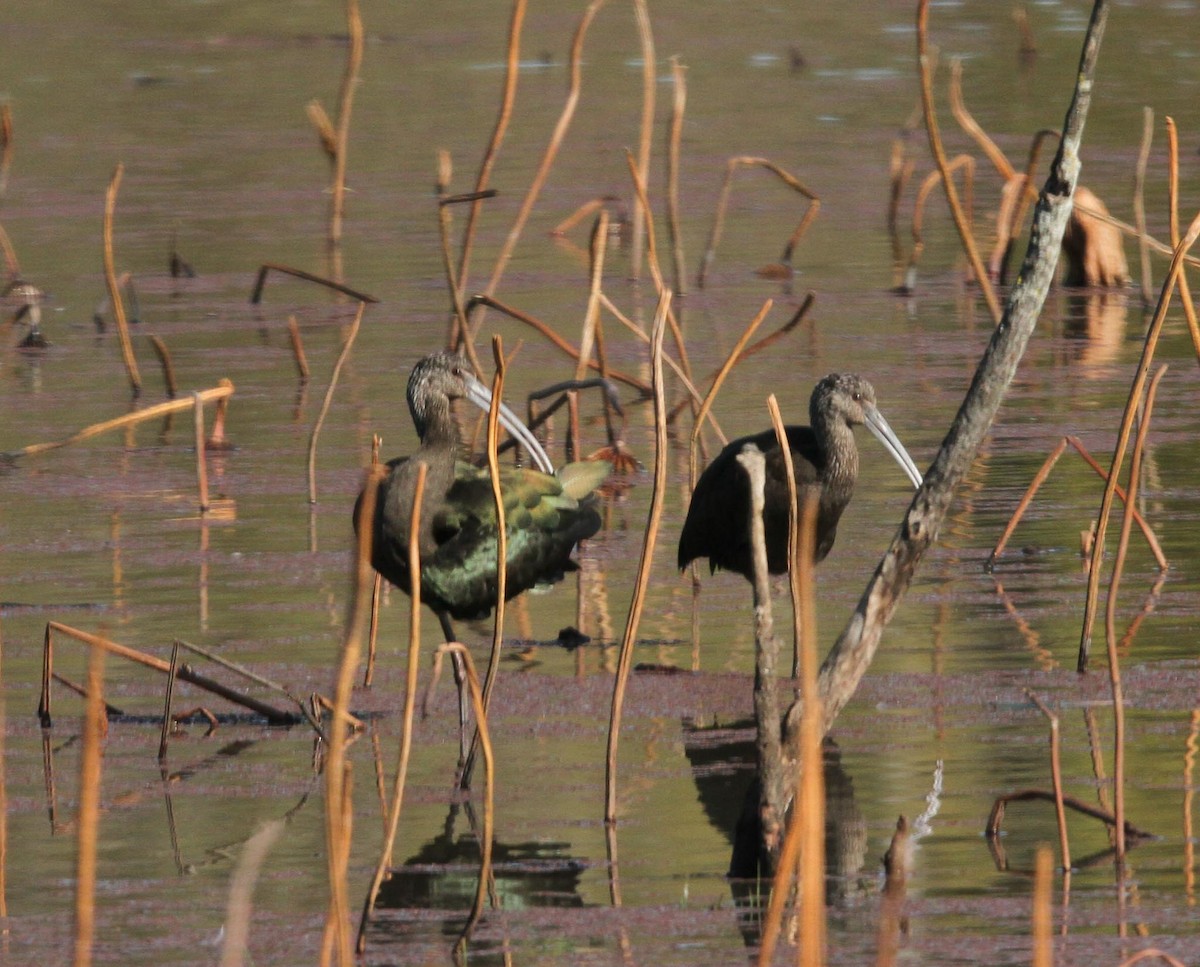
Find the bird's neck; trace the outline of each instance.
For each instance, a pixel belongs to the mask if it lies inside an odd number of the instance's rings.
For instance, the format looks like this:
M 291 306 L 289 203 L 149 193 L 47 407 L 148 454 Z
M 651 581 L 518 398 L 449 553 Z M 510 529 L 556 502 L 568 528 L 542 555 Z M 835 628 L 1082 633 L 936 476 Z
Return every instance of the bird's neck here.
M 853 485 L 857 478 L 859 469 L 858 452 L 852 429 L 846 420 L 825 418 L 817 429 L 823 442 L 826 460 L 825 479 L 828 487 L 828 483 Z
M 436 454 L 438 458 L 452 465 L 457 456 L 459 444 L 459 433 L 452 417 L 449 400 L 438 400 L 430 404 L 423 420 L 423 431 L 421 435 L 421 451 L 428 455 Z

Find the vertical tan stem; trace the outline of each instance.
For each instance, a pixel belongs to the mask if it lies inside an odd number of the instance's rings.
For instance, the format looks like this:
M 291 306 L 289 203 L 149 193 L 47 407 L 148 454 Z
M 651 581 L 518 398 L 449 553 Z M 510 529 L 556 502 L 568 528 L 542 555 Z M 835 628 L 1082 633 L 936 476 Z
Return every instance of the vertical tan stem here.
M 204 411 L 203 402 L 199 393 L 193 393 L 193 406 L 198 493 L 200 514 L 205 514 L 209 509 L 209 499 L 206 454 Z
M 1153 299 L 1152 279 L 1144 194 L 1146 173 L 1152 144 L 1154 121 L 1154 111 L 1150 106 L 1143 106 L 1143 126 L 1141 142 L 1135 171 L 1133 201 L 1134 223 L 1137 229 L 1140 260 L 1141 295 L 1144 306 L 1149 306 Z M 1178 239 L 1173 237 L 1172 242 L 1176 243 Z M 1172 226 L 1177 227 L 1173 219 Z
M 337 385 L 341 370 L 351 351 L 360 327 L 367 303 L 360 301 L 355 317 L 333 368 L 329 385 L 323 399 L 321 408 L 310 435 L 307 460 L 307 467 L 310 505 L 317 503 L 315 471 L 317 444 L 320 432 L 332 402 L 333 395 Z
M 655 116 L 655 93 L 657 84 L 655 47 L 646 0 L 634 0 L 633 5 L 642 49 L 643 71 L 643 103 L 637 160 L 637 171 L 642 185 L 648 182 L 652 135 Z M 634 280 L 639 280 L 643 251 L 643 235 L 648 214 L 639 206 L 634 206 L 632 218 L 631 275 Z
M 113 247 L 113 225 L 116 200 L 123 173 L 123 164 L 117 163 L 106 193 L 103 226 L 103 259 L 106 282 L 120 341 L 123 359 L 134 398 L 141 395 L 141 379 L 136 359 L 133 352 L 123 300 L 117 280 Z
M 662 342 L 671 299 L 671 291 L 664 289 L 660 295 L 652 327 L 651 358 L 656 439 L 654 478 L 646 534 L 643 545 L 635 588 L 620 649 L 611 707 L 606 756 L 606 790 L 605 823 L 614 824 L 617 818 L 616 785 L 618 743 L 625 689 L 632 662 L 632 655 L 650 576 L 665 495 L 668 451 L 667 447 L 662 359 Z
M 1168 116 L 1165 120 L 1168 135 L 1168 203 L 1172 247 L 1179 244 L 1178 205 L 1179 192 L 1178 187 L 1179 155 L 1177 130 L 1173 118 Z M 1179 280 L 1180 297 L 1197 358 L 1200 362 L 1200 324 L 1191 296 L 1185 268 L 1181 269 Z
M 88 967 L 92 963 L 95 919 L 96 857 L 100 804 L 102 745 L 106 713 L 103 700 L 104 650 L 94 646 L 90 649 L 87 677 L 87 698 L 83 728 L 77 837 L 74 967 Z
M 346 0 L 346 12 L 349 43 L 347 63 L 340 92 L 334 161 L 329 240 L 332 249 L 341 242 L 344 216 L 349 132 L 354 92 L 358 82 L 363 53 L 363 26 L 357 0 Z
M 1032 925 L 1033 967 L 1053 967 L 1051 894 L 1052 856 L 1049 847 L 1043 845 L 1039 847 L 1036 854 L 1033 890 Z
M 685 264 L 679 216 L 679 193 L 678 188 L 680 161 L 680 143 L 687 92 L 686 83 L 686 68 L 681 65 L 675 56 L 670 59 L 673 81 L 673 99 L 667 153 L 667 199 L 668 229 L 672 245 L 675 292 L 680 296 L 685 295 Z

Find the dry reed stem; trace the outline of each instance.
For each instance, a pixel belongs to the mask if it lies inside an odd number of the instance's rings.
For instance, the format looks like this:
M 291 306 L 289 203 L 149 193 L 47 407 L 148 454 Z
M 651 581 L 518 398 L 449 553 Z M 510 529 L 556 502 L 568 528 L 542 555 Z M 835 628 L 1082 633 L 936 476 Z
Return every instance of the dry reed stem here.
M 579 352 L 543 322 L 488 295 L 477 294 L 468 301 L 466 309 L 469 316 L 476 306 L 486 306 L 502 312 L 515 320 L 525 323 L 545 337 L 557 348 L 573 359 L 578 360 L 580 356 Z M 612 379 L 625 384 L 635 389 L 644 397 L 652 396 L 652 388 L 643 381 L 611 368 L 607 375 Z M 599 363 L 588 360 L 588 368 L 600 372 Z
M 376 572 L 373 583 L 370 621 L 368 635 L 368 656 L 364 673 L 363 687 L 368 688 L 372 687 L 377 649 L 377 641 L 379 621 L 380 601 L 382 594 L 382 576 Z
M 1163 284 L 1155 313 L 1149 325 L 1144 344 L 1143 353 L 1134 376 L 1114 451 L 1112 463 L 1099 510 L 1096 531 L 1089 568 L 1089 576 L 1077 666 L 1079 671 L 1086 671 L 1100 578 L 1100 563 L 1117 480 L 1139 402 L 1176 283 L 1182 271 L 1182 258 L 1200 236 L 1200 214 L 1193 219 L 1186 234 L 1176 247 L 1167 276 Z
M 342 858 L 349 849 L 346 830 L 350 808 L 347 796 L 345 751 L 350 698 L 370 609 L 369 598 L 373 575 L 371 563 L 373 534 L 380 468 L 372 468 L 365 485 L 357 522 L 357 541 L 351 601 L 335 676 L 332 704 L 334 713 L 329 729 L 325 767 L 327 861 L 330 895 L 327 929 L 331 932 L 337 961 L 343 967 L 348 967 L 354 961 L 349 927 L 349 910 L 345 868 Z
M 1193 778 L 1198 749 L 1198 736 L 1200 736 L 1200 708 L 1196 708 L 1191 711 L 1189 732 L 1185 744 L 1183 779 L 1183 818 L 1182 841 L 1184 845 L 1183 865 L 1185 885 L 1185 893 L 1188 905 L 1192 907 L 1195 903 L 1196 868 L 1195 859 L 1195 840 L 1193 830 L 1193 804 L 1196 787 Z M 0 782 L 0 794 L 3 794 L 3 786 Z
M 1143 306 L 1149 306 L 1153 299 L 1153 288 L 1147 230 L 1145 203 L 1145 180 L 1151 149 L 1154 125 L 1154 110 L 1149 106 L 1143 106 L 1143 129 L 1135 172 L 1133 190 L 1133 204 L 1134 222 L 1137 231 L 1141 274 L 1141 294 Z M 1173 243 L 1179 240 L 1172 236 Z
M 331 163 L 335 161 L 337 152 L 337 133 L 327 113 L 320 101 L 315 99 L 306 104 L 306 113 L 316 132 L 322 149 Z
M 1079 455 L 1103 480 L 1107 481 L 1107 474 L 1075 436 L 1067 435 L 1061 439 L 1037 473 L 1019 503 L 985 565 L 988 570 L 994 567 L 995 559 L 1002 553 L 1037 491 L 1045 481 L 1067 444 L 1071 445 Z M 1125 490 L 1118 485 L 1115 490 L 1116 495 L 1131 512 L 1155 558 L 1160 571 L 1165 571 L 1169 565 L 1159 542 L 1142 515 L 1128 501 Z
M 201 515 L 206 514 L 209 509 L 208 479 L 207 473 L 205 436 L 204 409 L 200 394 L 195 392 L 192 394 L 193 407 L 195 446 L 199 509 Z
M 801 552 L 800 507 L 791 448 L 787 438 L 786 429 L 776 397 L 773 393 L 766 399 L 777 443 L 783 460 L 789 498 L 788 567 L 793 623 L 793 657 L 791 675 L 793 679 L 799 677 L 801 669 L 801 654 L 803 637 L 808 628 L 815 637 L 815 625 L 805 626 L 806 595 L 812 591 L 803 587 L 805 581 L 811 582 L 812 553 L 805 559 Z
M 966 254 L 993 319 L 997 323 L 1001 320 L 1002 311 L 995 290 L 987 276 L 986 271 L 971 232 L 970 224 L 959 200 L 957 192 L 949 175 L 948 163 L 941 139 L 934 107 L 929 56 L 927 50 L 927 25 L 929 0 L 919 0 L 917 15 L 917 40 L 921 95 L 925 124 L 933 157 L 940 173 L 953 218 Z
M 577 382 L 586 378 L 588 363 L 592 357 L 598 321 L 607 243 L 609 219 L 607 211 L 601 210 L 594 224 L 590 237 L 589 251 L 590 259 L 589 284 L 589 294 L 579 346 L 579 352 L 574 377 Z
M 224 939 L 221 952 L 220 967 L 242 967 L 246 960 L 254 888 L 265 858 L 288 824 L 282 818 L 264 822 L 245 844 L 231 877 L 224 927 Z
M 0 223 L 0 248 L 3 252 L 8 275 L 11 279 L 16 280 L 20 278 L 20 269 L 19 262 L 15 250 L 7 233 Z
M 115 418 L 88 426 L 69 437 L 59 441 L 29 445 L 20 449 L 0 454 L 2 458 L 11 459 L 38 454 L 82 441 L 111 430 L 131 426 L 169 414 L 188 410 L 195 406 L 194 398 L 167 401 Z M 216 387 L 199 392 L 199 396 L 204 403 L 227 398 L 233 394 L 234 386 L 228 379 L 222 379 Z
M 581 56 L 584 38 L 593 19 L 605 0 L 592 0 L 584 11 L 573 39 L 569 57 L 570 80 L 567 98 L 541 162 L 498 256 L 484 294 L 489 297 L 494 295 L 534 205 L 538 198 L 574 115 L 581 89 Z M 476 322 L 476 333 L 482 320 Z
M 106 193 L 103 226 L 103 260 L 106 282 L 120 341 L 123 360 L 135 399 L 141 393 L 141 378 L 133 351 L 123 302 L 116 277 L 113 247 L 113 225 L 116 200 L 123 173 L 123 164 L 117 163 Z
M 378 303 L 378 299 L 354 289 L 340 282 L 299 269 L 277 263 L 263 263 L 259 269 L 250 300 L 250 304 L 260 304 L 268 274 L 272 271 L 288 275 L 317 284 L 349 296 L 361 302 Z
M 1063 788 L 1061 768 L 1061 736 L 1058 716 L 1049 709 L 1036 694 L 1026 687 L 1024 693 L 1048 719 L 1050 726 L 1050 750 L 1052 785 L 1054 794 L 1057 824 L 1058 828 L 1061 866 L 1065 874 L 1069 874 L 1072 866 L 1063 796 Z
M 1029 208 L 1038 198 L 1033 187 L 1035 174 L 1043 145 L 1048 138 L 1059 138 L 1059 132 L 1049 129 L 1040 129 L 1033 137 L 1027 159 L 1024 174 L 1018 174 L 1006 184 L 1002 198 L 1004 205 L 997 216 L 998 237 L 992 263 L 989 267 L 994 281 L 1001 285 L 1006 284 L 1009 260 L 1012 248 L 1012 241 L 1019 232 Z
M 789 264 L 796 244 L 820 209 L 819 197 L 788 172 L 767 158 L 746 156 L 734 156 L 727 161 L 725 174 L 714 218 L 714 222 L 698 276 L 697 287 L 703 288 L 709 268 L 714 260 L 716 249 L 722 234 L 724 221 L 732 186 L 733 175 L 738 168 L 755 166 L 764 168 L 774 174 L 789 187 L 806 198 L 811 203 L 786 244 L 782 257 L 783 261 Z
M 655 45 L 646 0 L 633 0 L 633 7 L 642 49 L 642 109 L 636 167 L 636 179 L 644 186 L 648 181 L 652 138 L 655 116 L 655 97 L 657 81 Z M 639 205 L 634 207 L 631 226 L 632 236 L 630 261 L 632 280 L 640 279 L 644 233 L 646 224 L 652 218 L 649 209 Z
M 51 620 L 46 624 L 43 651 L 43 672 L 38 714 L 44 728 L 51 727 L 50 684 L 54 677 L 53 664 L 53 635 L 57 633 L 92 647 L 98 647 L 117 656 L 165 674 L 170 670 L 169 662 L 110 640 Z M 178 672 L 179 678 L 263 716 L 273 725 L 293 725 L 299 720 L 295 714 L 283 711 L 250 696 L 244 695 L 229 687 L 200 675 L 187 665 L 183 665 Z
M 288 327 L 289 337 L 295 362 L 300 380 L 306 383 L 310 377 L 310 372 L 296 316 L 293 314 L 289 316 Z
M 556 237 L 564 236 L 580 222 L 594 213 L 607 209 L 608 204 L 619 200 L 614 195 L 605 195 L 590 200 L 582 204 L 573 212 L 551 229 L 549 235 Z
M 103 702 L 104 650 L 94 646 L 90 649 L 87 676 L 88 697 L 83 720 L 77 836 L 74 953 L 74 967 L 87 967 L 92 963 L 95 926 L 96 859 L 100 805 L 102 745 L 107 722 Z
M 1002 181 L 1008 182 L 1015 176 L 1016 170 L 1001 150 L 976 121 L 965 106 L 962 95 L 962 77 L 963 67 L 961 58 L 955 57 L 951 59 L 949 93 L 952 113 L 962 129 L 974 140 L 996 169 Z
M 421 614 L 421 568 L 419 544 L 420 524 L 427 470 L 427 465 L 420 460 L 417 465 L 408 539 L 408 559 L 410 578 L 409 642 L 401 738 L 383 846 L 361 915 L 356 950 L 361 956 L 366 946 L 366 929 L 387 870 L 393 861 L 394 846 L 403 803 L 413 739 L 413 727 L 419 671 Z M 374 468 L 367 484 L 373 489 L 383 470 Z
M 1002 795 L 995 799 L 985 829 L 985 835 L 993 839 L 1000 836 L 1007 805 L 1012 802 L 1039 801 L 1056 802 L 1054 792 L 1040 789 L 1026 789 Z M 1063 794 L 1062 799 L 1064 807 L 1099 821 L 1111 828 L 1115 828 L 1116 822 L 1114 815 L 1102 807 L 1092 806 L 1071 795 Z M 1153 838 L 1153 834 L 1143 831 L 1126 820 L 1123 825 L 1126 838 L 1143 839 Z
M 334 365 L 329 383 L 318 414 L 310 435 L 307 458 L 308 497 L 310 505 L 317 503 L 316 486 L 316 451 L 320 432 L 332 402 L 333 395 L 336 389 L 341 370 L 350 353 L 356 339 L 367 303 L 360 301 L 353 321 Z
M 165 343 L 159 336 L 151 334 L 148 338 L 154 350 L 162 368 L 166 392 L 169 398 L 174 399 L 177 394 L 177 386 L 172 359 L 169 351 Z
M 975 169 L 975 160 L 972 156 L 963 154 L 957 156 L 947 164 L 945 175 L 940 169 L 927 174 L 918 190 L 914 204 L 911 232 L 913 247 L 908 261 L 906 285 L 911 289 L 915 288 L 915 277 L 916 267 L 923 253 L 924 246 L 923 225 L 926 203 L 934 188 L 948 175 L 952 175 L 961 168 L 964 172 L 964 193 L 972 200 Z M 973 204 L 968 204 L 966 217 L 970 223 Z
M 476 192 L 486 191 L 495 161 L 503 141 L 511 116 L 515 98 L 520 66 L 520 40 L 526 8 L 526 0 L 514 0 L 510 19 L 504 84 L 498 115 L 476 179 Z M 483 196 L 473 201 L 469 211 L 463 236 L 458 268 L 459 288 L 456 294 L 458 302 L 464 298 L 476 225 L 482 208 Z
M 336 146 L 333 158 L 333 171 L 330 216 L 329 243 L 332 250 L 341 242 L 344 217 L 349 130 L 355 88 L 358 84 L 364 46 L 363 25 L 357 0 L 346 0 L 347 31 L 349 40 L 347 62 L 340 91 L 336 137 Z
M 748 323 L 723 364 L 717 371 L 706 394 L 693 420 L 693 425 L 689 445 L 689 477 L 690 487 L 694 489 L 698 474 L 696 448 L 705 420 L 709 415 L 716 397 L 724 382 L 736 363 L 742 358 L 742 352 L 748 342 L 766 317 L 773 305 L 773 300 L 767 299 L 759 311 Z M 723 433 L 717 430 L 723 446 L 728 442 Z
M 1125 799 L 1124 792 L 1125 762 L 1125 717 L 1122 685 L 1115 627 L 1116 603 L 1132 525 L 1132 516 L 1128 511 L 1129 506 L 1135 506 L 1145 442 L 1158 385 L 1168 368 L 1164 364 L 1155 373 L 1150 381 L 1140 422 L 1131 457 L 1126 511 L 1123 516 L 1117 552 L 1112 571 L 1106 608 L 1106 638 L 1114 720 L 1114 815 L 1116 819 L 1116 847 L 1119 860 L 1123 860 L 1126 850 L 1124 831 Z
M 178 671 L 180 646 L 178 640 L 173 642 L 164 699 L 164 708 L 158 753 L 158 759 L 161 764 L 165 760 L 167 753 L 168 741 L 171 730 L 172 720 L 171 716 L 174 688 Z
M 7 951 L 7 945 L 11 930 L 8 922 L 7 885 L 8 833 L 8 815 L 7 784 L 5 770 L 5 736 L 7 732 L 7 722 L 4 696 L 5 686 L 3 671 L 3 637 L 0 633 L 0 940 L 4 945 L 0 950 Z
M 686 82 L 686 68 L 680 64 L 677 57 L 672 56 L 670 60 L 673 88 L 672 110 L 668 132 L 667 155 L 667 215 L 668 231 L 672 247 L 674 288 L 678 297 L 686 295 L 686 272 L 679 216 L 679 195 L 678 184 L 680 164 L 680 144 L 687 93 Z
M 1168 116 L 1165 120 L 1168 136 L 1168 205 L 1171 243 L 1176 246 L 1179 241 L 1178 208 L 1178 180 L 1179 158 L 1177 129 L 1173 118 Z M 1197 319 L 1196 309 L 1191 297 L 1190 288 L 1185 270 L 1180 272 L 1179 281 L 1180 297 L 1197 358 L 1200 362 L 1200 323 Z
M 1031 927 L 1033 952 L 1032 961 L 1033 967 L 1053 967 L 1051 890 L 1052 860 L 1050 849 L 1042 844 L 1036 851 L 1032 906 L 1032 923 Z
M 648 265 L 659 297 L 666 287 L 658 259 L 652 210 L 650 206 L 645 179 L 635 164 L 632 153 L 626 150 L 627 165 L 634 185 L 638 203 L 637 208 L 643 211 L 645 219 Z M 667 320 L 676 348 L 679 362 L 690 383 L 692 376 L 691 366 L 681 328 L 672 308 L 668 305 Z
M 452 175 L 451 159 L 448 152 L 440 150 L 437 183 L 439 230 L 442 250 L 443 264 L 452 305 L 451 321 L 447 341 L 448 348 L 464 351 L 476 375 L 482 375 L 482 367 L 477 355 L 473 338 L 467 323 L 466 310 L 462 301 L 461 287 L 454 268 L 451 247 L 452 207 L 446 194 Z
M 671 299 L 670 290 L 664 289 L 660 294 L 652 326 L 651 364 L 654 406 L 655 448 L 654 476 L 646 532 L 641 554 L 636 582 L 618 658 L 611 706 L 606 755 L 605 823 L 615 824 L 617 817 L 616 786 L 617 754 L 625 689 L 632 664 L 633 651 L 650 577 L 665 497 L 668 458 L 665 415 L 665 389 L 663 383 L 663 340 Z
M 461 661 L 477 724 L 477 736 L 485 767 L 485 795 L 480 839 L 481 861 L 477 887 L 472 907 L 459 939 L 458 950 L 463 951 L 482 914 L 489 883 L 492 877 L 492 856 L 494 840 L 494 819 L 495 763 L 483 694 L 469 649 L 460 642 L 447 642 L 437 649 L 432 676 L 437 677 L 442 655 L 448 653 L 455 655 Z

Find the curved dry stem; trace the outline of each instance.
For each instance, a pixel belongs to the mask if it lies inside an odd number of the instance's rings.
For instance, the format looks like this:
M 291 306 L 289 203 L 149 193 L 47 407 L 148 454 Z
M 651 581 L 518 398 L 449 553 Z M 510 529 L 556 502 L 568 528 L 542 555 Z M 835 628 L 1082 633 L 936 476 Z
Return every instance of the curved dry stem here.
M 329 385 L 324 396 L 320 410 L 310 435 L 307 458 L 307 468 L 309 503 L 314 505 L 317 501 L 316 490 L 316 453 L 319 434 L 332 402 L 332 398 L 338 382 L 341 370 L 350 353 L 358 333 L 366 306 L 365 302 L 360 301 L 356 314 L 333 368 Z
M 976 121 L 967 109 L 962 96 L 962 74 L 963 68 L 961 58 L 955 57 L 951 61 L 949 93 L 952 113 L 962 129 L 974 140 L 996 169 L 1001 179 L 1006 182 L 1010 181 L 1017 172 L 1001 150 Z
M 1168 134 L 1168 203 L 1170 222 L 1170 234 L 1172 245 L 1177 245 L 1179 241 L 1178 206 L 1178 182 L 1179 156 L 1177 131 L 1174 119 L 1168 116 L 1165 120 Z M 1197 358 L 1200 362 L 1200 326 L 1187 279 L 1186 272 L 1181 271 L 1179 278 L 1180 297 Z
M 964 191 L 970 199 L 973 195 L 973 188 L 975 169 L 975 158 L 966 154 L 958 156 L 946 165 L 945 171 L 938 169 L 927 174 L 918 190 L 914 204 L 911 233 L 914 245 L 908 263 L 908 284 L 911 289 L 915 284 L 915 270 L 924 250 L 923 225 L 926 203 L 935 186 L 962 168 L 964 172 Z
M 1138 405 L 1177 281 L 1183 269 L 1183 259 L 1200 235 L 1200 213 L 1193 220 L 1186 234 L 1176 247 L 1168 273 L 1163 285 L 1156 310 L 1148 328 L 1142 356 L 1137 367 L 1127 402 L 1100 506 L 1089 569 L 1089 576 L 1077 665 L 1079 672 L 1086 671 L 1097 602 L 1100 573 L 1100 563 L 1116 485 Z
M 526 8 L 526 0 L 514 0 L 510 21 L 504 83 L 498 115 L 476 179 L 476 192 L 485 191 L 508 126 L 514 105 L 520 64 L 520 40 Z M 473 201 L 465 226 L 458 266 L 459 288 L 455 293 L 459 302 L 464 298 L 476 225 L 482 209 L 483 196 Z
M 1050 724 L 1050 743 L 1051 771 L 1062 868 L 1068 874 L 1071 869 L 1071 858 L 1063 795 L 1063 789 L 1061 769 L 1061 749 L 1059 719 L 1034 692 L 1027 688 L 1023 690 L 1026 695 L 1046 717 Z
M 357 0 L 346 0 L 346 12 L 349 41 L 347 62 L 340 91 L 335 150 L 333 157 L 334 168 L 332 182 L 329 240 L 331 248 L 339 244 L 341 240 L 344 217 L 349 130 L 354 95 L 362 60 L 364 43 L 363 26 Z
M 657 84 L 655 47 L 646 0 L 634 0 L 633 6 L 641 44 L 643 68 L 642 101 L 643 106 L 640 129 L 636 168 L 638 179 L 643 185 L 648 181 L 652 137 L 655 114 L 655 93 Z M 635 281 L 640 278 L 644 226 L 650 219 L 649 209 L 635 206 L 632 217 L 631 274 Z
M 662 290 L 652 326 L 651 361 L 656 437 L 654 478 L 647 525 L 634 592 L 619 653 L 610 714 L 606 759 L 605 823 L 615 824 L 617 818 L 616 785 L 618 744 L 625 689 L 632 664 L 633 650 L 647 591 L 664 503 L 667 471 L 667 448 L 662 358 L 662 344 L 671 297 L 670 290 Z
M 135 399 L 141 395 L 141 379 L 136 359 L 133 352 L 124 305 L 116 275 L 113 248 L 113 225 L 116 200 L 123 173 L 123 164 L 117 163 L 106 193 L 103 226 L 103 260 L 106 283 L 118 331 L 123 360 Z
M 418 462 L 408 538 L 408 559 L 410 575 L 410 599 L 409 644 L 403 718 L 399 754 L 384 842 L 360 920 L 356 949 L 360 955 L 365 950 L 366 929 L 387 870 L 393 861 L 394 845 L 403 804 L 408 766 L 412 745 L 413 725 L 419 669 L 420 633 L 420 576 L 419 531 L 427 469 L 425 462 Z M 369 522 L 373 519 L 375 495 L 384 472 L 383 466 L 374 465 L 366 481 L 364 505 L 360 512 L 360 533 L 370 532 Z M 367 516 L 365 505 L 370 502 L 373 516 Z
M 680 64 L 677 57 L 672 56 L 670 60 L 673 83 L 672 112 L 669 127 L 667 153 L 667 212 L 668 230 L 672 246 L 675 293 L 681 297 L 685 294 L 685 263 L 679 219 L 679 199 L 678 182 L 680 163 L 680 144 L 686 100 L 686 68 Z
M 932 84 L 927 45 L 928 0 L 919 0 L 917 18 L 918 59 L 923 112 L 932 155 L 940 172 L 953 218 L 966 254 L 993 319 L 998 323 L 1001 318 L 1001 309 L 995 290 L 987 276 L 986 271 L 971 232 L 969 221 L 958 198 L 957 192 L 948 171 L 948 163 L 941 139 L 933 103 Z
M 703 288 L 710 267 L 715 258 L 716 249 L 721 237 L 734 174 L 741 167 L 762 167 L 774 174 L 789 187 L 806 198 L 811 203 L 784 247 L 783 260 L 790 263 L 794 248 L 819 210 L 820 204 L 819 197 L 791 174 L 767 158 L 747 156 L 734 156 L 727 161 L 725 175 L 719 197 L 713 225 L 697 279 L 697 287 Z
M 276 263 L 265 263 L 260 266 L 250 300 L 251 304 L 257 304 L 261 302 L 267 276 L 270 271 L 274 271 L 319 284 L 368 304 L 377 303 L 378 299 L 349 287 L 337 281 L 296 268 Z
M 1141 293 L 1143 306 L 1149 306 L 1153 298 L 1153 290 L 1145 206 L 1145 180 L 1152 144 L 1154 121 L 1154 113 L 1152 107 L 1144 106 L 1142 135 L 1135 172 L 1133 191 L 1133 203 L 1134 223 L 1137 229 L 1141 276 Z M 1173 206 L 1168 206 L 1171 217 L 1171 227 L 1176 231 L 1172 235 L 1172 241 L 1177 242 L 1177 223 Z

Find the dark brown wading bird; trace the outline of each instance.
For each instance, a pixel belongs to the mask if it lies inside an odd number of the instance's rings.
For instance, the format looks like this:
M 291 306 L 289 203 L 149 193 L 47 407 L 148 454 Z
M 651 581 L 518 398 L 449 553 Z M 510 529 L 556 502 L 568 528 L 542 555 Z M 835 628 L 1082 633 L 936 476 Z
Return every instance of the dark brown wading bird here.
M 823 560 L 833 546 L 840 517 L 850 501 L 858 475 L 859 457 L 852 427 L 865 424 L 902 467 L 916 488 L 923 482 L 919 470 L 876 406 L 874 389 L 866 379 L 854 374 L 829 374 L 816 385 L 810 400 L 810 426 L 786 426 L 785 431 L 792 457 L 798 496 L 802 501 L 807 490 L 819 496 L 816 526 L 814 564 Z M 764 522 L 769 573 L 780 574 L 788 571 L 789 493 L 784 459 L 773 429 L 730 442 L 702 473 L 694 490 L 679 542 L 678 565 L 682 570 L 696 558 L 707 557 L 713 572 L 720 568 L 734 571 L 753 581 L 752 550 L 748 525 L 750 497 L 748 476 L 736 459 L 746 444 L 756 445 L 765 455 Z
M 491 405 L 491 392 L 472 375 L 464 358 L 444 351 L 421 359 L 414 367 L 407 383 L 407 401 L 421 446 L 410 456 L 389 461 L 388 472 L 379 483 L 373 527 L 372 566 L 388 581 L 410 594 L 411 580 L 408 557 L 409 534 L 418 463 L 426 463 L 427 472 L 418 538 L 421 569 L 421 599 L 437 614 L 447 641 L 455 638 L 450 619 L 485 619 L 497 602 L 498 523 L 489 472 L 458 459 L 458 429 L 451 410 L 452 400 L 466 398 L 486 411 Z M 500 476 L 507 535 L 506 600 L 536 585 L 554 583 L 576 567 L 570 556 L 577 543 L 597 533 L 601 522 L 593 494 L 612 468 L 603 462 L 570 463 L 556 472 L 540 443 L 508 407 L 500 403 L 499 421 L 527 450 L 539 469 L 501 468 Z M 361 493 L 355 508 L 355 523 L 363 497 Z

